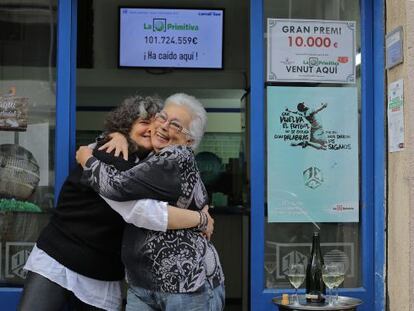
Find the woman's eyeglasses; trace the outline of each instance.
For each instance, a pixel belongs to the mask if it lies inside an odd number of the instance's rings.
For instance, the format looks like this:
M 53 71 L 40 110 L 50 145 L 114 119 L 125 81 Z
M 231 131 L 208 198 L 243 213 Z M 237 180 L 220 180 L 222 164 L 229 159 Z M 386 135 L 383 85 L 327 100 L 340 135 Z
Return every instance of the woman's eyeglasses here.
M 192 136 L 189 130 L 185 128 L 176 120 L 168 120 L 168 117 L 166 113 L 162 112 L 159 112 L 155 114 L 155 120 L 163 124 L 167 123 L 167 125 L 171 127 L 174 130 L 179 133 L 182 133 L 186 135 Z

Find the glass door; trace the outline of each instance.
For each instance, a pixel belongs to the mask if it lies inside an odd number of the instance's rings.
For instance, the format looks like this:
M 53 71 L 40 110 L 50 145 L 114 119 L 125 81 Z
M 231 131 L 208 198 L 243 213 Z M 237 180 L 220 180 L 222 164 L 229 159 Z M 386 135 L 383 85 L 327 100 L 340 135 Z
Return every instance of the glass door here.
M 294 293 L 286 276 L 290 263 L 302 263 L 306 266 L 312 241 L 312 232 L 320 232 L 322 251 L 326 262 L 339 261 L 346 267 L 345 280 L 339 288 L 340 295 L 356 297 L 365 301 L 360 310 L 372 310 L 384 298 L 381 293 L 375 301 L 374 272 L 376 268 L 374 253 L 378 243 L 374 237 L 374 224 L 381 219 L 381 205 L 375 204 L 383 194 L 371 191 L 374 183 L 374 148 L 381 148 L 381 141 L 374 141 L 374 125 L 381 112 L 375 114 L 374 101 L 375 84 L 372 79 L 373 71 L 371 42 L 375 39 L 372 29 L 371 1 L 334 1 L 266 0 L 261 3 L 251 3 L 251 79 L 252 86 L 251 103 L 250 156 L 252 221 L 251 274 L 251 310 L 264 310 L 273 305 L 272 298 Z M 334 76 L 349 59 L 344 55 L 337 58 L 337 62 L 329 62 L 323 59 L 329 52 L 330 40 L 339 28 L 333 27 L 343 22 L 353 25 L 354 37 L 349 40 L 355 44 L 355 70 L 353 80 L 336 81 Z M 267 54 L 280 52 L 281 38 L 285 38 L 287 47 L 294 47 L 281 59 Z M 280 26 L 278 37 L 274 37 L 269 31 L 278 23 L 286 26 Z M 275 40 L 276 52 L 265 48 L 270 40 Z M 315 48 L 302 60 L 304 55 L 315 45 L 316 40 L 321 40 L 320 49 Z M 286 72 L 276 65 L 268 64 L 275 59 L 279 60 Z M 351 152 L 340 154 L 339 149 L 354 149 L 350 159 Z M 304 295 L 304 283 L 298 291 Z M 278 68 L 275 72 L 265 68 Z M 340 104 L 345 97 L 346 104 Z M 312 31 L 319 32 L 314 37 Z
M 1 268 L 0 281 L 3 286 L 21 286 L 25 276 L 22 266 L 40 230 L 48 219 L 49 213 L 54 204 L 55 164 L 54 154 L 55 146 L 56 105 L 56 38 L 57 2 L 31 1 L 30 5 L 20 0 L 1 4 L 0 9 L 1 46 L 0 51 L 0 160 L 2 164 L 0 170 L 0 240 Z
M 61 184 L 69 169 L 70 115 L 70 84 L 71 48 L 71 17 L 72 7 L 75 3 L 70 1 L 16 0 L 7 0 L 0 3 L 0 197 L 0 304 L 2 310 L 16 310 L 26 272 L 23 267 L 40 232 L 47 223 Z

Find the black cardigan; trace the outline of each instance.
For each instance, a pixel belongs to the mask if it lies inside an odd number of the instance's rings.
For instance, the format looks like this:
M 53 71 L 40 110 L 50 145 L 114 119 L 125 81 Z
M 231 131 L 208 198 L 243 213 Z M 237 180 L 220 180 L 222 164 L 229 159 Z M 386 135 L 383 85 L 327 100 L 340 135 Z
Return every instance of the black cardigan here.
M 112 281 L 124 279 L 124 269 L 121 259 L 121 243 L 125 223 L 120 215 L 110 208 L 107 204 L 91 187 L 80 183 L 83 170 L 80 165 L 70 173 L 61 189 L 57 205 L 49 223 L 41 233 L 36 245 L 64 266 L 82 275 L 99 280 Z M 115 157 L 103 151 L 95 150 L 93 155 L 106 163 L 111 163 L 119 170 L 127 170 L 134 166 L 138 158 L 131 155 L 128 162 L 119 157 Z

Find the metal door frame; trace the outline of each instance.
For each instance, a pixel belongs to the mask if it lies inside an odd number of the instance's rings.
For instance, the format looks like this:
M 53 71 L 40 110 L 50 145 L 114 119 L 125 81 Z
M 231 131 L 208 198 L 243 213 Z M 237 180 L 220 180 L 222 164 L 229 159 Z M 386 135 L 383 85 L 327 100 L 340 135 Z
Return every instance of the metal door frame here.
M 386 193 L 384 188 L 385 168 L 384 76 L 384 0 L 360 0 L 362 57 L 361 68 L 362 109 L 361 118 L 361 179 L 362 183 L 361 202 L 361 241 L 363 246 L 361 250 L 362 258 L 362 287 L 349 289 L 341 293 L 363 299 L 364 303 L 359 309 L 384 311 L 385 301 L 385 198 Z M 266 159 L 265 150 L 265 76 L 264 71 L 265 67 L 263 1 L 251 0 L 250 5 L 250 70 L 251 74 L 250 127 L 250 165 L 251 221 L 251 256 L 250 283 L 251 287 L 250 304 L 251 310 L 271 310 L 275 308 L 270 299 L 283 291 L 264 288 L 264 244 L 265 164 Z

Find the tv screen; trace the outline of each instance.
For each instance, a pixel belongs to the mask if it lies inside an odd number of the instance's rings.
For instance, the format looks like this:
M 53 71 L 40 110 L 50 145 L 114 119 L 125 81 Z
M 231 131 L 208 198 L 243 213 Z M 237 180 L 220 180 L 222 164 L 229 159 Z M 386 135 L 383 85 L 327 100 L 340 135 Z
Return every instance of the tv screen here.
M 119 67 L 151 67 L 174 68 L 200 68 L 221 69 L 223 65 L 223 19 L 224 11 L 220 9 L 189 9 L 145 8 L 135 8 L 119 7 Z

